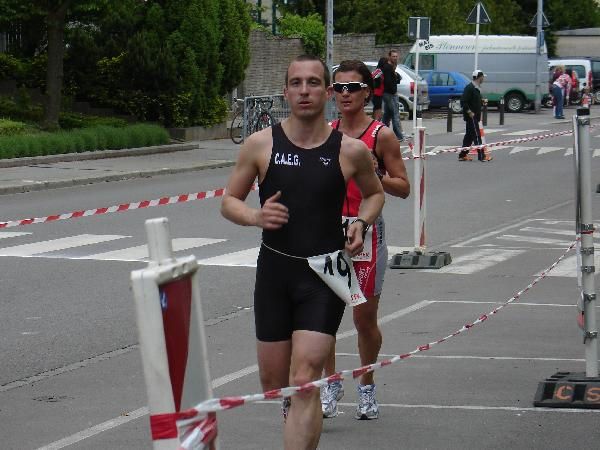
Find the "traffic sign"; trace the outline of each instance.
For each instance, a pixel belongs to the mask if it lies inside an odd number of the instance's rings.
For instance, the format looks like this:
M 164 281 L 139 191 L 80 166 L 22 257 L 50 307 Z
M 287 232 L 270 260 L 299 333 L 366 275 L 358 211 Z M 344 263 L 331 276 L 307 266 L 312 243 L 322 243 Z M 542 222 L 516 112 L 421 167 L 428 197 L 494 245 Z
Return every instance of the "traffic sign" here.
M 547 18 L 543 12 L 542 13 L 542 28 L 551 26 Z M 537 27 L 537 13 L 536 13 L 530 23 L 529 26 L 535 28 Z
M 488 24 L 492 22 L 482 2 L 478 2 L 470 13 L 466 21 L 469 24 Z M 478 16 L 478 8 L 479 10 L 479 21 L 477 20 Z
M 419 40 L 420 39 L 426 40 L 429 39 L 430 33 L 430 17 L 409 17 L 408 24 L 408 35 L 409 39 Z M 419 36 L 417 36 L 417 29 L 419 30 L 418 32 Z M 420 23 L 418 28 L 417 26 L 418 22 Z

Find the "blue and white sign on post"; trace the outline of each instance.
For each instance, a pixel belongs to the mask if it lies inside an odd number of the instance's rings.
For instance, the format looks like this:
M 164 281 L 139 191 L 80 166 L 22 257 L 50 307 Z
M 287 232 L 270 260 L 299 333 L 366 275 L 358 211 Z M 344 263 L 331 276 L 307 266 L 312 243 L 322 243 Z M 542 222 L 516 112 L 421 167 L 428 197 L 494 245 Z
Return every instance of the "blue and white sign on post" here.
M 135 300 L 139 339 L 150 414 L 150 426 L 154 450 L 175 450 L 182 448 L 214 450 L 218 449 L 216 414 L 209 414 L 205 416 L 189 415 L 184 411 L 212 397 L 211 386 L 197 272 L 199 266 L 194 256 L 174 259 L 168 231 L 168 220 L 164 218 L 146 220 L 150 258 L 149 267 L 131 272 L 131 282 Z M 179 427 L 179 421 L 188 419 L 185 427 Z

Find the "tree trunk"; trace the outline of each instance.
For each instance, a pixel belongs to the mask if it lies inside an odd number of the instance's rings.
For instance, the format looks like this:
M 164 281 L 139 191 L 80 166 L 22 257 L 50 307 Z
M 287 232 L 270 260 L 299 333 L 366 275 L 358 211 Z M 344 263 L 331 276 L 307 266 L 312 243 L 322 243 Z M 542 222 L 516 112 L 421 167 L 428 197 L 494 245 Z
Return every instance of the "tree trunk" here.
M 66 15 L 71 0 L 68 0 L 60 3 L 56 9 L 48 12 L 47 20 L 48 38 L 48 56 L 46 80 L 47 101 L 45 111 L 43 126 L 46 129 L 56 129 L 60 127 L 58 123 L 62 94 L 63 72 L 63 62 L 65 50 L 64 45 L 64 34 Z

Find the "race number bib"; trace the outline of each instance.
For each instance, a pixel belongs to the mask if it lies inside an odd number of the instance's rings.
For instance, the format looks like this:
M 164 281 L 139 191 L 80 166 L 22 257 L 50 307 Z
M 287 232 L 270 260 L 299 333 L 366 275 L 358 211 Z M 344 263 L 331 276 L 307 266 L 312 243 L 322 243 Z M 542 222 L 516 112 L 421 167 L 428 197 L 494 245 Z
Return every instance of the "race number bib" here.
M 350 306 L 356 306 L 367 301 L 360 288 L 351 260 L 342 249 L 328 254 L 319 255 L 307 258 L 309 265 L 326 284 L 346 303 Z
M 372 249 L 373 231 L 374 226 L 371 226 L 367 232 L 364 239 L 363 246 L 363 250 L 358 254 L 351 259 L 354 261 L 372 261 L 373 255 Z M 349 226 L 349 224 L 356 220 L 356 217 L 352 217 L 342 216 L 342 224 L 344 229 L 347 230 Z

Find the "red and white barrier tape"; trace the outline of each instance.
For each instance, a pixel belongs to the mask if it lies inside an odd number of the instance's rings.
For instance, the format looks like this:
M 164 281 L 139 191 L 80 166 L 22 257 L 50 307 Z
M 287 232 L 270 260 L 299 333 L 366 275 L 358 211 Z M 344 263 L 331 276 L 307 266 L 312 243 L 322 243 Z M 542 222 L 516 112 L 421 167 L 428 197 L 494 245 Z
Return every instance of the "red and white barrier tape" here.
M 55 221 L 106 214 L 111 213 L 128 211 L 153 207 L 169 205 L 207 199 L 220 197 L 224 195 L 226 189 L 222 188 L 214 190 L 194 193 L 182 194 L 169 197 L 164 197 L 152 200 L 147 200 L 87 210 L 84 210 L 42 217 L 16 220 L 0 222 L 0 229 L 26 225 L 51 222 Z M 257 190 L 258 186 L 254 184 L 251 189 Z
M 461 334 L 482 323 L 505 307 L 519 299 L 525 293 L 531 289 L 561 262 L 576 245 L 578 237 L 565 251 L 559 258 L 522 290 L 514 294 L 511 298 L 488 313 L 482 315 L 471 323 L 465 325 L 447 336 L 426 344 L 419 346 L 410 352 L 398 355 L 382 361 L 355 369 L 340 371 L 328 377 L 313 381 L 300 386 L 291 386 L 257 394 L 209 399 L 192 408 L 177 414 L 184 415 L 187 421 L 192 421 L 195 416 L 203 417 L 211 413 L 235 408 L 250 403 L 287 397 L 303 392 L 307 392 L 324 386 L 334 381 L 340 381 L 349 376 L 356 378 L 364 374 L 393 364 L 409 358 L 418 353 L 429 350 L 433 347 Z M 177 420 L 178 428 L 185 428 L 187 422 Z M 190 450 L 195 447 L 181 445 L 183 449 Z M 177 415 L 173 414 L 175 420 L 179 419 Z
M 550 133 L 526 137 L 513 139 L 491 143 L 485 143 L 481 145 L 465 147 L 457 147 L 428 152 L 424 153 L 424 159 L 428 156 L 434 156 L 443 153 L 456 153 L 465 150 L 472 152 L 482 148 L 486 149 L 492 147 L 502 146 L 521 143 L 541 140 L 549 138 L 573 134 L 572 129 L 560 132 Z M 405 160 L 410 160 L 418 157 L 413 156 L 407 156 L 402 158 Z M 590 129 L 598 126 L 600 125 L 591 125 Z M 409 147 L 412 152 L 412 147 L 409 142 Z

